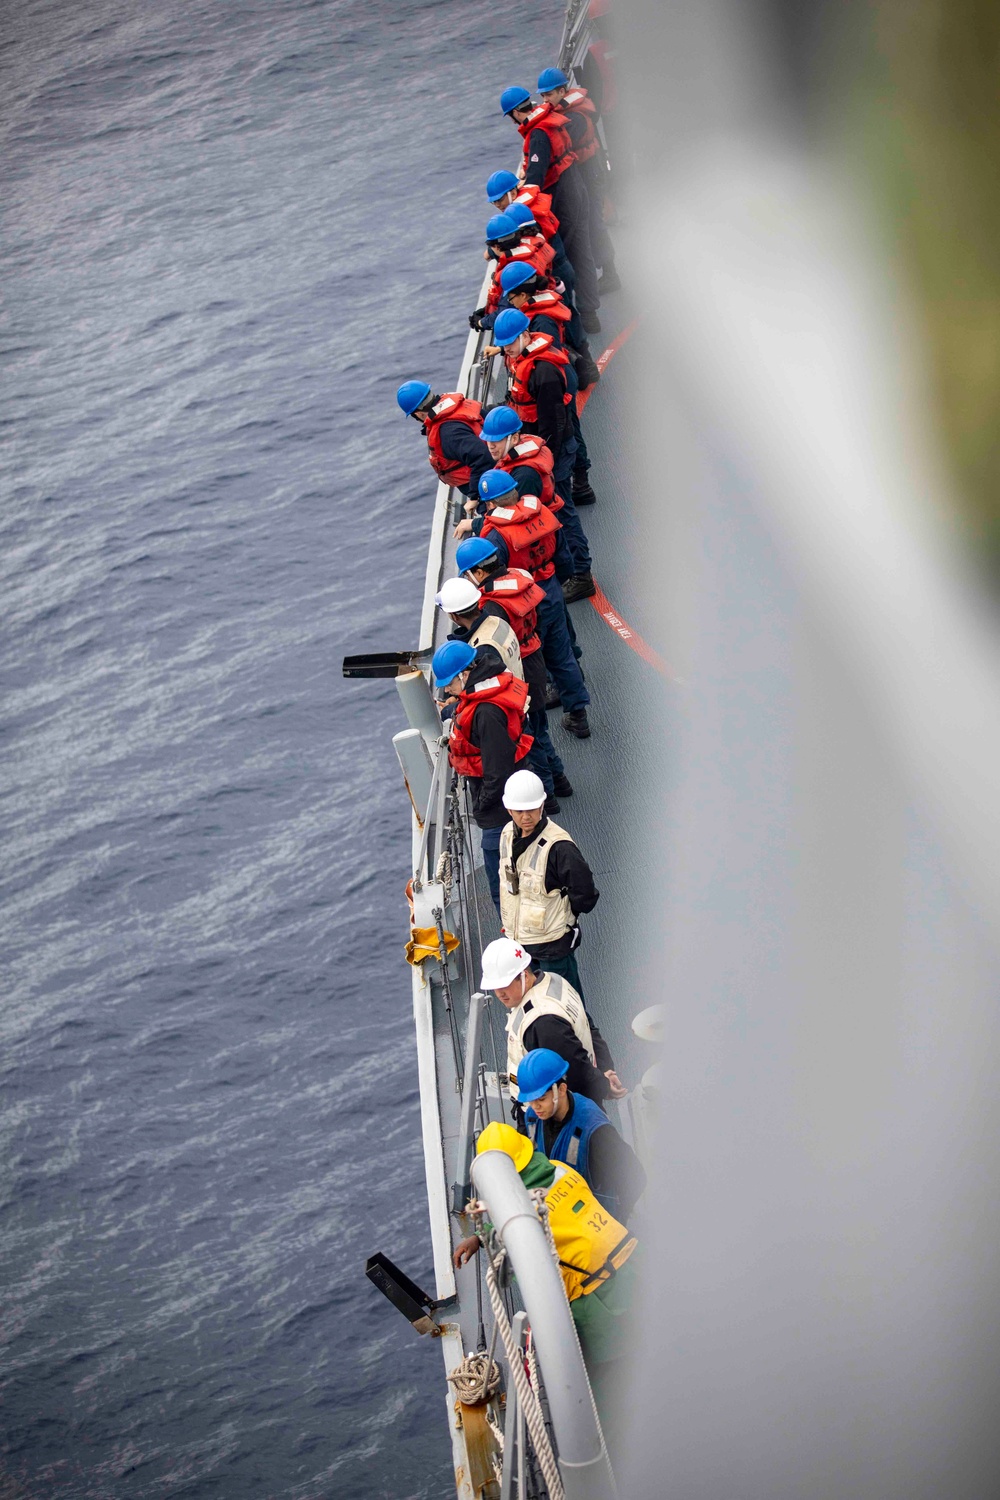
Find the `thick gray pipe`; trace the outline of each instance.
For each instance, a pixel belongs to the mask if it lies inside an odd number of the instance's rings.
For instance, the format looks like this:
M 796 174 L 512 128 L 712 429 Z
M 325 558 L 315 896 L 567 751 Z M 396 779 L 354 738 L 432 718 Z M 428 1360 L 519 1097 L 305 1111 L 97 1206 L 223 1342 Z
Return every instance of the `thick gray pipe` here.
M 440 714 L 424 674 L 418 670 L 399 674 L 395 679 L 397 690 L 411 727 L 419 729 L 433 750 L 443 732 Z
M 460 1214 L 464 1211 L 470 1189 L 470 1171 L 474 1147 L 474 1127 L 477 1096 L 476 1084 L 480 1055 L 485 995 L 483 991 L 475 991 L 470 998 L 465 1044 L 465 1072 L 455 1174 L 452 1207 L 454 1213 Z
M 472 1165 L 472 1179 L 510 1258 L 528 1316 L 544 1383 L 567 1500 L 616 1500 L 618 1492 L 597 1415 L 560 1273 L 553 1259 L 542 1226 L 511 1158 L 495 1149 L 477 1156 Z

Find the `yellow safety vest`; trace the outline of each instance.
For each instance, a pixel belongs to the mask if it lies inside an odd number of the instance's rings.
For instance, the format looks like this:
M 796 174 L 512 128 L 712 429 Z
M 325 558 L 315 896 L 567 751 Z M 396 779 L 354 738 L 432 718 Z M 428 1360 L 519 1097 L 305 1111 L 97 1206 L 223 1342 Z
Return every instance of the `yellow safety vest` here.
M 496 616 L 486 616 L 469 637 L 468 644 L 477 647 L 485 644 L 493 647 L 500 655 L 505 669 L 521 680 L 524 680 L 524 676 L 519 643 L 515 632 L 507 621 Z
M 512 852 L 515 829 L 512 821 L 502 829 L 500 843 L 500 901 L 502 925 L 507 936 L 531 950 L 533 944 L 546 944 L 556 941 L 575 925 L 575 918 L 568 898 L 559 890 L 546 891 L 547 864 L 553 846 L 562 841 L 574 842 L 570 835 L 555 823 L 548 821 L 542 833 L 532 841 L 519 857 L 512 870 Z
M 539 1016 L 547 1014 L 557 1016 L 568 1022 L 587 1054 L 592 1065 L 597 1065 L 589 1022 L 582 1000 L 576 990 L 560 976 L 551 972 L 544 972 L 527 994 L 521 1005 L 507 1015 L 507 1060 L 511 1099 L 519 1098 L 516 1082 L 517 1067 L 526 1054 L 521 1035 Z
M 594 1291 L 627 1261 L 637 1246 L 637 1239 L 601 1206 L 584 1178 L 573 1169 L 554 1162 L 556 1178 L 546 1195 L 549 1218 L 567 1298 L 571 1302 Z

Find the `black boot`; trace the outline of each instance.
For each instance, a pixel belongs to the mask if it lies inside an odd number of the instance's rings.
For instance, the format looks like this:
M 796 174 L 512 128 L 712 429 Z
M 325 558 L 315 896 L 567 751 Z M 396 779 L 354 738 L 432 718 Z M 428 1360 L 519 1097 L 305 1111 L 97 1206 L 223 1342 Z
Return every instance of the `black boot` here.
M 599 282 L 599 291 L 602 296 L 620 290 L 621 282 L 613 262 L 609 265 L 604 267 Z
M 586 709 L 582 708 L 569 713 L 563 714 L 561 722 L 563 727 L 576 737 L 582 739 L 590 737 L 591 731 Z
M 601 324 L 596 311 L 581 313 L 581 321 L 586 332 L 591 334 L 601 332 Z
M 561 810 L 559 800 L 553 795 L 547 797 L 544 804 L 544 811 L 548 814 L 556 814 Z
M 571 577 L 562 584 L 563 599 L 567 604 L 591 597 L 596 593 L 596 585 L 591 572 L 587 572 Z
M 546 686 L 546 691 L 545 704 L 546 710 L 561 708 L 561 699 L 559 691 L 555 684 L 550 679 Z
M 601 377 L 600 369 L 590 355 L 578 355 L 575 367 L 579 389 L 584 390 L 597 383 Z
M 578 507 L 590 505 L 597 503 L 597 497 L 589 481 L 588 471 L 582 470 L 574 473 L 572 487 L 572 497 L 574 505 Z
M 565 772 L 553 777 L 554 790 L 556 795 L 563 798 L 568 797 L 573 795 L 573 788 Z

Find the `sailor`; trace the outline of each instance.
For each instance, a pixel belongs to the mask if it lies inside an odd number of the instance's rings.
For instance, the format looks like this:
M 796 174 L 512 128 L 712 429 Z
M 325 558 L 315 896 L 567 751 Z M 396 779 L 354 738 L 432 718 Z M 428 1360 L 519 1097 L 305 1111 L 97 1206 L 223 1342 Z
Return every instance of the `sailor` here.
M 498 315 L 493 330 L 493 343 L 503 349 L 510 377 L 507 401 L 521 419 L 525 432 L 539 435 L 553 455 L 553 477 L 556 488 L 566 503 L 566 514 L 562 516 L 575 574 L 564 583 L 563 591 L 567 604 L 593 596 L 596 591 L 589 545 L 573 503 L 573 474 L 576 462 L 577 442 L 569 406 L 573 400 L 565 373 L 570 359 L 548 334 L 530 334 L 528 317 L 510 307 Z
M 518 638 L 524 675 L 529 688 L 529 703 L 526 725 L 534 740 L 526 762 L 541 778 L 546 794 L 546 812 L 555 812 L 559 807 L 558 798 L 573 795 L 573 788 L 550 737 L 546 709 L 547 668 L 537 624 L 537 607 L 545 598 L 543 591 L 526 570 L 515 568 L 505 572 L 501 564 L 495 538 L 472 537 L 460 544 L 456 553 L 456 564 L 490 604 L 502 608 Z
M 553 1162 L 524 1135 L 505 1123 L 492 1121 L 482 1130 L 477 1141 L 477 1155 L 498 1149 L 511 1158 L 525 1188 L 545 1190 L 545 1204 L 564 1286 L 593 1393 L 603 1421 L 611 1415 L 625 1357 L 632 1341 L 631 1310 L 639 1279 L 630 1261 L 639 1243 L 623 1224 L 600 1206 L 582 1174 L 560 1162 Z M 456 1269 L 466 1264 L 480 1249 L 478 1235 L 463 1239 L 452 1254 Z
M 595 261 L 602 271 L 598 287 L 601 295 L 618 290 L 621 284 L 615 268 L 613 246 L 604 220 L 603 211 L 607 175 L 607 158 L 596 129 L 598 111 L 585 88 L 571 84 L 565 73 L 557 67 L 549 67 L 539 75 L 537 86 L 540 100 L 565 115 L 579 171 L 587 187 L 590 211 L 589 222 L 591 245 Z
M 543 494 L 545 477 L 534 469 L 524 481 L 510 472 L 491 467 L 479 480 L 479 500 L 482 514 L 471 514 L 472 508 L 467 502 L 466 510 L 471 513 L 457 523 L 453 535 L 457 541 L 471 534 L 490 534 L 500 529 L 504 534 L 506 548 L 513 566 L 527 567 L 539 583 L 558 571 L 561 523 L 555 511 L 562 508 L 549 473 L 548 504 Z M 568 567 L 569 555 L 564 552 L 564 563 Z
M 456 535 L 468 524 L 483 538 L 495 542 L 502 572 L 514 567 L 527 570 L 543 590 L 544 597 L 538 606 L 537 623 L 546 665 L 558 690 L 564 711 L 562 726 L 578 738 L 588 738 L 591 732 L 587 713 L 590 697 L 573 647 L 564 595 L 555 576 L 556 539 L 560 525 L 559 518 L 542 504 L 539 489 L 521 496 L 516 475 L 495 469 L 482 476 L 478 493 L 486 508 L 485 517 L 457 525 Z
M 476 496 L 479 478 L 491 465 L 489 451 L 479 437 L 482 421 L 481 405 L 458 392 L 435 395 L 424 381 L 408 380 L 397 389 L 397 403 L 405 415 L 418 421 L 427 440 L 429 463 L 443 483 L 458 489 L 467 496 Z
M 511 1100 L 518 1101 L 517 1068 L 528 1052 L 545 1046 L 568 1061 L 567 1083 L 599 1104 L 606 1098 L 622 1098 L 627 1092 L 616 1073 L 609 1049 L 576 990 L 558 974 L 541 970 L 525 947 L 506 936 L 489 943 L 482 954 L 481 988 L 494 991 L 507 1011 L 507 1063 Z
M 525 225 L 516 219 L 504 214 L 494 216 L 487 222 L 485 258 L 496 261 L 485 307 L 476 309 L 469 317 L 470 327 L 477 331 L 490 326 L 500 305 L 502 294 L 499 277 L 503 267 L 512 262 L 530 264 L 536 273 L 547 279 L 555 258 L 555 252 L 545 241 L 534 224 Z
M 581 1173 L 602 1205 L 616 1218 L 627 1225 L 636 1202 L 645 1188 L 646 1174 L 633 1150 L 622 1138 L 602 1108 L 584 1095 L 572 1093 L 566 1084 L 567 1061 L 552 1050 L 542 1048 L 529 1052 L 518 1069 L 518 1089 L 528 1131 L 537 1149 L 544 1151 L 550 1160 L 563 1162 Z
M 453 701 L 453 725 L 448 746 L 449 760 L 457 773 L 467 778 L 475 821 L 480 829 L 484 863 L 491 894 L 499 912 L 499 840 L 508 816 L 502 802 L 503 788 L 518 762 L 523 761 L 531 746 L 531 736 L 523 729 L 528 690 L 524 681 L 505 669 L 496 651 L 488 645 L 477 649 L 462 641 L 447 641 L 435 652 L 431 665 L 436 685 Z
M 549 287 L 527 266 L 514 264 L 506 266 L 501 275 L 501 284 L 506 300 L 529 320 L 529 332 L 552 336 L 555 346 L 573 350 L 566 371 L 568 389 L 573 397 L 568 408 L 577 445 L 572 472 L 572 495 L 574 506 L 594 504 L 597 498 L 588 480 L 591 464 L 582 431 L 575 398 L 577 389 L 583 389 L 599 380 L 600 374 L 585 337 L 579 345 L 573 333 L 574 315 L 554 288 Z
M 458 577 L 446 581 L 436 596 L 436 603 L 449 616 L 453 629 L 448 638 L 466 642 L 476 649 L 485 645 L 491 646 L 499 655 L 504 668 L 522 680 L 526 680 L 518 638 L 505 612 L 499 605 L 488 600 L 470 580 Z M 533 689 L 529 683 L 529 695 Z
M 515 771 L 504 786 L 503 802 L 512 820 L 502 829 L 500 843 L 500 908 L 504 934 L 529 948 L 534 962 L 545 971 L 561 975 L 583 997 L 576 955 L 580 942 L 579 917 L 593 910 L 600 898 L 591 869 L 570 834 L 546 816 L 544 785 L 530 769 Z
M 597 311 L 600 301 L 589 230 L 590 209 L 584 181 L 574 168 L 575 154 L 572 148 L 567 117 L 545 103 L 532 107 L 529 91 L 518 85 L 503 90 L 500 101 L 502 112 L 514 120 L 524 142 L 521 177 L 524 184 L 539 187 L 552 198 L 552 208 L 559 222 L 565 250 L 576 275 L 576 298 L 586 330 L 592 334 L 601 330 Z
M 522 419 L 511 406 L 502 405 L 491 408 L 484 420 L 482 436 L 497 470 L 511 474 L 517 484 L 519 496 L 523 499 L 526 494 L 535 494 L 547 506 L 559 514 L 560 522 L 564 524 L 565 503 L 556 493 L 553 454 L 540 436 L 524 432 Z

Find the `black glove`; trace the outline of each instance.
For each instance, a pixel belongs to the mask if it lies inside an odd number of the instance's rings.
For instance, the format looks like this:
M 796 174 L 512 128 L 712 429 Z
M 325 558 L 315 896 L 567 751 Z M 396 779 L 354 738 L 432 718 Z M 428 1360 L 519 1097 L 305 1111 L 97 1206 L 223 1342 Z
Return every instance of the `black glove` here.
M 473 331 L 482 331 L 482 324 L 481 320 L 486 312 L 486 307 L 479 307 L 470 315 L 468 320 L 470 327 Z

